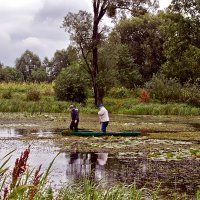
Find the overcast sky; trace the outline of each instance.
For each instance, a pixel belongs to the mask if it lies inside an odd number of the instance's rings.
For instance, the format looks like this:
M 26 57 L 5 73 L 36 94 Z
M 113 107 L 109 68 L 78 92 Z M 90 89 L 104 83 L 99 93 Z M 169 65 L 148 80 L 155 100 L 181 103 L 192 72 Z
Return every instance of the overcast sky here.
M 27 49 L 31 51 L 39 56 L 41 60 L 46 56 L 50 59 L 52 58 L 56 50 L 66 49 L 69 43 L 69 40 L 67 34 L 61 26 L 63 21 L 64 16 L 69 12 L 78 12 L 78 10 L 88 10 L 91 5 L 90 0 L 0 0 L 0 23 L 1 27 L 0 36 L 0 62 L 7 66 L 14 66 L 16 58 L 19 58 Z M 163 8 L 167 7 L 171 0 L 160 0 L 160 8 Z

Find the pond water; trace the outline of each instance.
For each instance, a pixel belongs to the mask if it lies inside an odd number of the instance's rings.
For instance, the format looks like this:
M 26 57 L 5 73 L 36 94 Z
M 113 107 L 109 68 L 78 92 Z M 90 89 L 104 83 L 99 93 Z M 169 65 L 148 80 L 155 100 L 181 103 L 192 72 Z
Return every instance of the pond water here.
M 185 192 L 192 197 L 194 196 L 196 191 L 200 188 L 200 160 L 196 159 L 188 158 L 177 160 L 170 159 L 164 160 L 158 158 L 152 159 L 144 155 L 140 154 L 135 155 L 130 153 L 119 153 L 115 155 L 99 152 L 87 153 L 89 152 L 77 152 L 73 148 L 71 152 L 65 151 L 59 154 L 52 166 L 52 171 L 49 179 L 51 184 L 54 188 L 58 188 L 65 184 L 69 185 L 81 177 L 87 176 L 92 178 L 97 181 L 100 181 L 107 185 L 112 185 L 118 182 L 122 182 L 130 184 L 135 181 L 138 187 L 145 187 L 150 189 L 154 189 L 158 187 L 161 182 L 160 190 L 164 195 L 169 195 L 174 192 L 181 193 Z M 22 136 L 26 136 L 28 133 L 24 130 L 20 130 L 12 128 L 0 128 L 0 158 L 1 158 L 13 150 L 12 156 L 8 164 L 12 171 L 15 161 L 28 146 L 31 145 L 31 149 L 28 163 L 30 168 L 38 168 L 41 163 L 42 167 L 41 171 L 45 171 L 48 167 L 50 163 L 60 151 L 60 148 L 56 146 L 52 139 L 50 138 L 40 140 L 36 139 L 28 140 L 21 140 Z M 54 137 L 56 132 L 52 131 L 35 130 L 30 133 L 39 136 L 50 136 Z

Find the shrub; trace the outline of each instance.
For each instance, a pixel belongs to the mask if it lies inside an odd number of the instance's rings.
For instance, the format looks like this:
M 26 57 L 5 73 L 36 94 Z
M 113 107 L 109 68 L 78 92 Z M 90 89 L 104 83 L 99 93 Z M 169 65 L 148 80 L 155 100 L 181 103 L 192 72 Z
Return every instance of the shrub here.
M 117 98 L 125 98 L 131 96 L 131 91 L 124 87 L 121 87 L 117 88 L 115 87 L 111 89 L 108 94 L 110 97 Z
M 150 98 L 150 95 L 148 91 L 144 89 L 142 89 L 140 95 L 140 97 L 139 98 L 141 103 L 149 102 Z
M 60 100 L 74 101 L 76 102 L 83 103 L 86 101 L 87 97 L 87 86 L 88 80 L 81 70 L 79 66 L 70 66 L 69 68 L 63 69 L 56 79 L 55 81 L 54 88 L 55 94 L 57 99 Z
M 164 75 L 158 75 L 157 77 L 155 74 L 151 80 L 152 81 L 147 82 L 145 86 L 150 92 L 152 97 L 159 100 L 164 103 L 171 102 L 175 102 L 179 101 L 180 96 L 181 84 L 175 79 L 169 78 L 171 79 L 166 78 Z
M 198 85 L 196 84 L 194 84 L 186 83 L 181 90 L 180 96 L 180 100 L 183 102 L 184 102 L 195 105 L 196 106 L 200 106 L 200 90 Z
M 35 89 L 31 89 L 27 92 L 26 96 L 26 100 L 29 101 L 38 101 L 42 98 L 41 97 L 40 91 L 39 91 Z
M 3 91 L 2 96 L 3 99 L 11 99 L 12 97 L 12 93 L 9 89 L 8 91 Z

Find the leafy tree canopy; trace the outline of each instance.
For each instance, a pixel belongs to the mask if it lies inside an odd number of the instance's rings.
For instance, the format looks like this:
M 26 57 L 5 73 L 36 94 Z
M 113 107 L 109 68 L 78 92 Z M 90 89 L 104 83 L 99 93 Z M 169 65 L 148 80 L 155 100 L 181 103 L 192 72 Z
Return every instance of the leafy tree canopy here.
M 22 75 L 24 81 L 31 81 L 32 79 L 32 71 L 37 69 L 41 67 L 41 62 L 39 56 L 35 54 L 29 50 L 27 50 L 20 56 L 21 57 L 16 59 L 16 68 Z

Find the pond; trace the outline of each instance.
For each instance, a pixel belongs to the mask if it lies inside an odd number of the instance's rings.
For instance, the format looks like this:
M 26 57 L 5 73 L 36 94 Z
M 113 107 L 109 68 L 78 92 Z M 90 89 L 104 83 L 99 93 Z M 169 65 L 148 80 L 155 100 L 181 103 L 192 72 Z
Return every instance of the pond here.
M 36 130 L 17 129 L 9 127 L 0 128 L 0 158 L 1 158 L 14 149 L 9 164 L 11 170 L 14 165 L 15 161 L 28 146 L 31 145 L 31 149 L 28 163 L 30 168 L 38 168 L 41 163 L 42 165 L 42 171 L 45 171 L 58 152 L 62 151 L 58 156 L 53 164 L 51 174 L 49 178 L 52 187 L 59 188 L 64 184 L 70 185 L 76 180 L 83 176 L 92 177 L 94 180 L 103 182 L 106 185 L 112 185 L 121 182 L 129 184 L 136 182 L 137 188 L 145 187 L 152 190 L 158 187 L 161 193 L 165 196 L 172 196 L 174 192 L 181 193 L 187 193 L 192 198 L 200 187 L 200 160 L 198 157 L 186 156 L 187 152 L 181 157 L 180 154 L 173 156 L 178 152 L 173 152 L 174 155 L 163 153 L 158 149 L 150 154 L 146 154 L 142 151 L 132 152 L 119 152 L 115 154 L 103 151 L 101 152 L 78 152 L 75 145 L 71 150 L 60 149 L 62 148 L 53 141 L 57 136 L 58 130 Z M 132 145 L 143 145 L 143 149 L 145 144 L 156 144 L 160 146 L 164 143 L 171 143 L 171 140 L 134 140 Z M 187 146 L 190 142 L 175 141 L 174 145 L 178 145 L 183 144 Z

